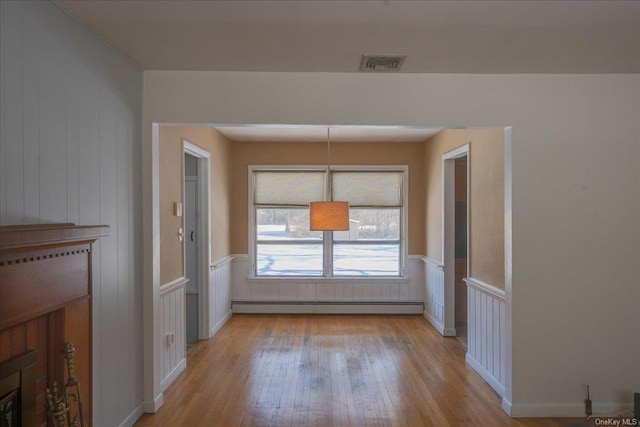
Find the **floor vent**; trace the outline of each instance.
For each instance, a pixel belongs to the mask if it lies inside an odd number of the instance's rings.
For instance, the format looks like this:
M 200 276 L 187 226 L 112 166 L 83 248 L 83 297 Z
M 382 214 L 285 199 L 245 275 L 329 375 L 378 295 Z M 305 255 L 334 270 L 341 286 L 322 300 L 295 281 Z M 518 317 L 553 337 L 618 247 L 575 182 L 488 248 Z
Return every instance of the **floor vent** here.
M 406 55 L 371 55 L 363 54 L 361 61 L 359 70 L 363 72 L 398 72 L 402 66 L 406 58 Z

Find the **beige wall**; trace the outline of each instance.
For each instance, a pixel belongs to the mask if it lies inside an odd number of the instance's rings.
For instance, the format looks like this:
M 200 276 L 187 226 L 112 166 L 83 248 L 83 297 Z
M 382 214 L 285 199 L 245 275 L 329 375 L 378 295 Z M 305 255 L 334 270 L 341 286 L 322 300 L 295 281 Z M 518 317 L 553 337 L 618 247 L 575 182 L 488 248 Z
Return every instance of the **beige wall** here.
M 174 216 L 174 202 L 183 201 L 182 169 L 183 165 L 182 159 L 183 155 L 182 140 L 186 140 L 210 153 L 211 191 L 211 260 L 214 261 L 230 254 L 230 235 L 229 210 L 231 195 L 231 177 L 230 173 L 231 155 L 230 142 L 212 127 L 161 126 L 159 133 L 160 177 L 160 275 L 161 283 L 164 284 L 183 276 L 183 243 L 178 240 L 178 228 L 183 227 L 183 217 Z
M 426 256 L 442 262 L 442 155 L 465 144 L 470 142 L 470 172 L 469 199 L 470 213 L 469 217 L 470 275 L 474 278 L 504 290 L 504 132 L 502 128 L 475 130 L 445 130 L 432 137 L 426 144 L 425 154 L 426 228 Z
M 232 144 L 233 180 L 234 192 L 232 202 L 233 215 L 232 226 L 232 253 L 245 254 L 248 250 L 248 165 L 327 165 L 327 143 L 302 143 L 280 142 L 271 143 L 235 142 Z M 424 174 L 423 169 L 424 143 L 331 143 L 331 165 L 409 165 L 409 205 L 408 220 L 409 224 L 408 247 L 409 254 L 424 254 L 424 195 L 423 188 Z

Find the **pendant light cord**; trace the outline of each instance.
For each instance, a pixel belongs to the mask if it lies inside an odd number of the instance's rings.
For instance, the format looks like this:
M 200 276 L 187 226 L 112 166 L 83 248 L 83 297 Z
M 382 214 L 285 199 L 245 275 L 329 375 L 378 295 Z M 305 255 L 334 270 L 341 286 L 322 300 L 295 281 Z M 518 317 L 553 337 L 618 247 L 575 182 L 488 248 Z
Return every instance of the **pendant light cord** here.
M 328 126 L 327 131 L 327 144 L 328 150 L 327 148 L 328 156 L 327 162 L 328 184 L 328 197 L 329 195 L 328 200 L 332 202 L 332 190 L 330 169 L 331 165 L 331 161 L 330 140 L 330 129 Z

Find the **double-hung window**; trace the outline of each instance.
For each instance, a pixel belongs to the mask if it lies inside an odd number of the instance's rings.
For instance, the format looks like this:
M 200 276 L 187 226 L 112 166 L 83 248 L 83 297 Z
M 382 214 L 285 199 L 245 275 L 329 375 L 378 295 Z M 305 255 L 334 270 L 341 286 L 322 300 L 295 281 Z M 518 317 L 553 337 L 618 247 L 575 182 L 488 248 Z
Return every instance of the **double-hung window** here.
M 267 168 L 255 166 L 250 168 L 250 239 L 253 274 L 257 277 L 403 277 L 406 225 L 406 166 L 388 167 L 336 167 L 329 171 L 315 167 L 279 168 Z M 333 200 L 348 201 L 350 205 L 350 227 L 348 231 L 323 232 L 309 230 L 309 201 L 327 200 L 329 192 Z

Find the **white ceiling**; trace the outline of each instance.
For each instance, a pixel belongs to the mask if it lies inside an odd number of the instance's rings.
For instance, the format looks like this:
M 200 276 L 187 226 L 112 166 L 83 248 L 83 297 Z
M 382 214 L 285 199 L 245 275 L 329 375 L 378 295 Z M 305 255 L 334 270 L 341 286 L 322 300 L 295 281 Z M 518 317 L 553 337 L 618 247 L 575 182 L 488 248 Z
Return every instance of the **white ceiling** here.
M 251 1 L 129 0 L 123 1 L 57 0 L 57 3 L 144 70 L 266 71 L 271 72 L 357 72 L 362 54 L 400 54 L 408 56 L 400 73 L 640 73 L 640 1 L 587 1 L 545 0 L 525 1 L 503 0 L 440 1 L 362 0 L 271 0 Z M 231 141 L 326 141 L 326 128 L 313 126 L 215 126 Z M 331 142 L 366 141 L 425 141 L 440 129 L 373 126 L 345 126 L 331 129 Z
M 556 0 L 515 1 L 511 0 L 434 1 L 366 0 L 336 1 L 325 0 L 199 1 L 178 0 L 170 1 L 121 1 L 57 0 L 64 8 L 145 70 L 210 70 L 298 72 L 357 72 L 362 54 L 408 54 L 401 72 L 420 73 L 640 73 L 640 1 L 578 1 Z

